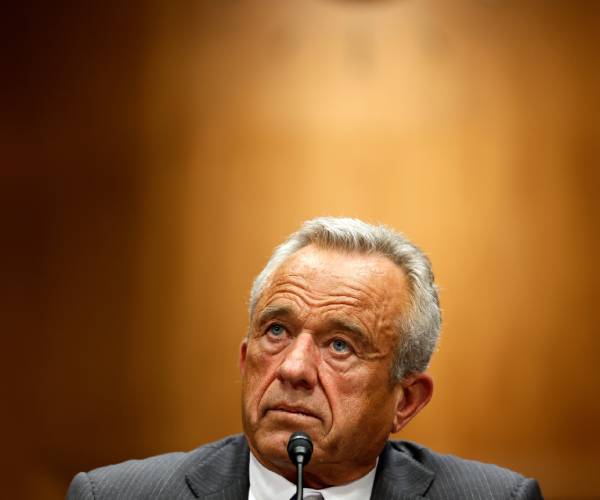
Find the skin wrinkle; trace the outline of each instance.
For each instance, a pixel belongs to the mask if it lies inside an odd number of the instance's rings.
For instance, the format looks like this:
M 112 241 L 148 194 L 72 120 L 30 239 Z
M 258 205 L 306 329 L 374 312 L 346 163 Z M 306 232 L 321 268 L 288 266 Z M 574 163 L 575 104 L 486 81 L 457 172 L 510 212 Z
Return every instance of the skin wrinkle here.
M 345 305 L 356 306 L 360 306 L 362 301 L 360 297 L 348 297 L 347 289 L 358 292 L 358 294 L 368 295 L 376 292 L 377 287 L 356 285 L 358 286 L 353 287 L 345 283 L 342 291 L 338 293 L 334 292 L 329 292 L 329 298 L 319 300 L 315 294 L 311 294 L 310 289 L 297 283 L 296 286 L 306 293 L 306 297 L 299 297 L 296 290 L 293 288 L 294 283 L 279 283 L 275 282 L 265 287 L 268 289 L 272 286 L 274 289 L 270 296 L 263 300 L 267 303 L 273 302 L 273 296 L 279 294 L 296 302 L 303 301 L 305 306 L 312 307 L 321 307 Z M 378 315 L 381 323 L 377 325 L 379 329 L 386 326 L 384 323 L 385 313 Z M 263 301 L 262 297 L 257 306 Z
M 309 288 L 292 283 L 278 284 L 276 283 L 269 286 L 275 288 L 272 293 L 273 295 L 289 293 L 294 295 L 298 293 L 298 289 L 306 294 L 306 297 L 301 298 L 306 304 L 308 306 L 313 307 L 324 306 L 332 304 L 355 305 L 360 302 L 360 298 L 351 296 L 343 291 L 338 293 L 331 293 L 329 298 L 320 300 L 315 297 L 313 298 Z M 359 288 L 355 288 L 355 290 L 364 293 Z M 267 298 L 266 302 L 271 302 Z M 348 287 L 347 288 L 352 289 L 352 287 Z
M 338 297 L 344 297 L 348 298 L 351 295 L 346 290 L 356 291 L 359 295 L 365 293 L 370 294 L 377 293 L 379 283 L 371 285 L 372 284 L 355 281 L 355 284 L 346 277 L 346 280 L 342 287 L 342 291 L 338 293 L 334 291 L 328 291 L 329 295 L 333 298 Z M 306 280 L 303 276 L 296 274 L 290 274 L 285 276 L 285 281 L 283 282 L 283 286 L 290 285 L 294 285 L 304 290 L 310 295 L 310 290 L 306 285 Z M 384 274 L 383 272 L 378 272 L 370 268 L 369 273 L 375 277 L 383 278 Z M 265 286 L 265 290 L 271 287 L 277 287 L 278 285 L 273 276 L 270 282 Z M 364 268 L 355 270 L 358 275 L 365 274 Z M 318 268 L 314 267 L 310 270 L 315 273 L 319 273 Z M 359 254 L 347 254 L 350 255 L 361 255 Z
M 431 394 L 430 378 L 422 374 L 410 383 L 391 384 L 390 373 L 396 342 L 395 322 L 402 313 L 406 290 L 406 278 L 402 270 L 384 256 L 375 255 L 343 254 L 309 245 L 289 257 L 276 271 L 257 303 L 249 334 L 242 344 L 240 356 L 244 429 L 253 453 L 263 465 L 293 480 L 294 470 L 287 457 L 286 444 L 290 434 L 302 428 L 312 436 L 315 448 L 312 461 L 306 470 L 307 485 L 318 488 L 334 484 L 342 484 L 362 476 L 371 469 L 390 432 L 400 430 L 427 402 Z M 336 352 L 330 343 L 333 338 L 344 339 L 357 350 Z M 274 336 L 270 329 L 275 322 L 286 329 Z M 356 338 L 364 335 L 366 348 Z

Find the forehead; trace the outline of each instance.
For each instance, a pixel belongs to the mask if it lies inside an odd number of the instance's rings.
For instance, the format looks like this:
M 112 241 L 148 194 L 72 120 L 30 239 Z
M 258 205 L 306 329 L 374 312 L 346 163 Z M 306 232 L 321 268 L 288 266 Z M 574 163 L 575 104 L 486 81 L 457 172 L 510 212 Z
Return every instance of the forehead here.
M 379 254 L 364 254 L 343 252 L 309 245 L 299 250 L 282 263 L 269 280 L 258 302 L 258 309 L 262 309 L 275 301 L 288 300 L 303 308 L 307 307 L 326 309 L 331 306 L 346 307 L 362 313 L 378 313 L 397 318 L 408 299 L 407 279 L 403 270 L 388 258 Z
M 308 275 L 325 271 L 327 275 L 335 278 L 352 280 L 352 277 L 369 278 L 386 278 L 391 279 L 396 278 L 403 283 L 405 279 L 404 272 L 386 256 L 379 254 L 365 254 L 357 252 L 347 252 L 333 249 L 321 248 L 312 244 L 298 250 L 279 266 L 273 276 L 289 274 L 294 271 L 302 272 Z

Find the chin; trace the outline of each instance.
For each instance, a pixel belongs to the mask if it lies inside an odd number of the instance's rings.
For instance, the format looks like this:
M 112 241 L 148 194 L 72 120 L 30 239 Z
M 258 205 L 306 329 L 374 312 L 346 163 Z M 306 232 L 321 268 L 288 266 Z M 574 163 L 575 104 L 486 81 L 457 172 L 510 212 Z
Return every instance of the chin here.
M 318 419 L 277 412 L 272 412 L 260 419 L 258 423 L 249 423 L 244 428 L 247 439 L 254 454 L 265 460 L 284 468 L 292 467 L 287 451 L 288 440 L 293 432 L 302 431 L 310 435 L 316 448 L 316 441 L 322 433 Z
M 287 444 L 291 431 L 280 429 L 279 430 L 257 431 L 255 435 L 250 439 L 253 452 L 261 457 L 263 462 L 267 461 L 273 464 L 286 469 L 292 467 L 287 451 Z

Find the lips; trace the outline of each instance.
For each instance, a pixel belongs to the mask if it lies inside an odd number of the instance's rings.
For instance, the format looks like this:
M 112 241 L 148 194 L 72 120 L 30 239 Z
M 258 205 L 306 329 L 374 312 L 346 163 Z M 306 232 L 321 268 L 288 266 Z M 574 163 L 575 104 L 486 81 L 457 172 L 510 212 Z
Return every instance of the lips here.
M 292 415 L 302 416 L 315 418 L 320 420 L 320 417 L 314 412 L 302 406 L 291 405 L 287 404 L 278 404 L 272 406 L 267 409 L 267 413 L 270 412 L 277 412 L 286 413 Z

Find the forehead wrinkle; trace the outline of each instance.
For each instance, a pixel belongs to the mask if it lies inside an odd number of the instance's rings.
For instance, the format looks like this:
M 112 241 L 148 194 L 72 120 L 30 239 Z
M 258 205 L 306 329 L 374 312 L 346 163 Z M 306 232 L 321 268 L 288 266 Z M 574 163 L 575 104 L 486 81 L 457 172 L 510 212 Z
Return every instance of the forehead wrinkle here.
M 347 306 L 355 308 L 366 302 L 373 302 L 378 304 L 375 311 L 363 310 L 371 316 L 380 316 L 387 307 L 388 299 L 377 286 L 354 286 L 344 282 L 338 290 L 333 289 L 316 290 L 299 281 L 291 282 L 287 279 L 283 279 L 279 282 L 273 282 L 263 301 L 268 304 L 281 298 L 295 302 L 299 306 L 308 306 L 312 308 L 335 306 Z M 274 307 L 268 305 L 264 307 Z
M 359 308 L 361 304 L 375 304 L 375 307 L 367 307 L 361 314 L 367 313 L 368 322 L 360 321 L 366 331 L 370 331 L 374 326 L 376 331 L 383 325 L 389 324 L 386 314 L 390 306 L 390 293 L 385 287 L 385 278 L 389 270 L 380 271 L 372 268 L 363 273 L 359 268 L 357 277 L 349 276 L 345 274 L 333 274 L 324 282 L 315 284 L 314 277 L 320 276 L 318 266 L 303 265 L 299 271 L 291 266 L 284 265 L 273 277 L 265 292 L 267 296 L 262 300 L 263 304 L 275 303 L 280 299 L 291 302 L 300 309 L 293 308 L 293 314 L 302 314 L 306 307 L 312 308 L 336 306 Z
M 356 269 L 356 277 L 350 276 L 344 273 L 333 273 L 329 275 L 331 279 L 334 283 L 329 285 L 332 288 L 339 287 L 346 288 L 363 293 L 367 292 L 376 293 L 380 286 L 377 282 L 377 278 L 385 277 L 387 272 L 374 269 L 369 266 L 362 266 Z M 282 268 L 274 277 L 271 285 L 276 286 L 277 282 L 284 281 L 288 281 L 306 288 L 298 282 L 306 283 L 308 281 L 313 281 L 315 276 L 322 277 L 322 270 L 317 266 L 304 264 L 301 267 L 300 271 L 288 270 L 288 267 Z M 324 293 L 331 293 L 327 286 Z M 375 284 L 369 282 L 375 278 Z M 299 281 L 294 283 L 295 279 Z
M 327 306 L 331 304 L 349 305 L 354 306 L 363 300 L 364 291 L 357 287 L 343 287 L 360 292 L 352 294 L 347 291 L 336 291 L 332 289 L 315 290 L 307 285 L 304 280 L 295 281 L 288 279 L 289 275 L 286 275 L 271 284 L 267 291 L 268 297 L 266 300 L 267 303 L 271 302 L 276 296 L 283 295 L 295 297 L 307 305 L 314 307 Z
M 373 284 L 364 281 L 348 278 L 344 279 L 340 279 L 338 283 L 323 292 L 327 294 L 331 297 L 339 297 L 344 296 L 356 301 L 362 301 L 376 298 L 383 299 L 381 287 L 379 284 Z

